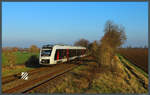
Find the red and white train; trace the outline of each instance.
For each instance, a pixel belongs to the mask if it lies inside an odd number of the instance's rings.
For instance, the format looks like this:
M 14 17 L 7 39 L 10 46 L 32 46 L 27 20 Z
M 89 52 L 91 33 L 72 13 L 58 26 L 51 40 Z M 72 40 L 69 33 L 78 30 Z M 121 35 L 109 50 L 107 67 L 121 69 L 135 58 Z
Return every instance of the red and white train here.
M 84 57 L 86 52 L 86 48 L 85 47 L 75 46 L 58 45 L 57 45 L 45 45 L 41 48 L 40 52 L 39 63 L 44 65 L 55 64 L 63 62 L 67 62 L 67 61 L 76 59 L 77 58 Z

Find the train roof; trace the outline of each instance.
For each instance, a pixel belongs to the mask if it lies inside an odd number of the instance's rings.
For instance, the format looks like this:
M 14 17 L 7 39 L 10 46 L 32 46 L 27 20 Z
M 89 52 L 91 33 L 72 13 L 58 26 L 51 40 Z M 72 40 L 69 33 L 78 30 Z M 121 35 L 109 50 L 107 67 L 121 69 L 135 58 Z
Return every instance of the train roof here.
M 50 44 L 46 45 L 43 45 L 42 48 L 45 49 L 49 49 L 53 48 L 60 49 L 87 49 L 85 47 L 79 46 L 75 46 L 63 45 L 59 44 L 53 45 L 48 45 Z
M 77 46 L 73 46 L 61 45 L 54 45 L 53 48 L 60 49 L 87 49 L 85 47 Z
M 54 46 L 52 45 L 48 45 L 50 44 L 46 45 L 44 45 L 43 44 L 42 49 L 50 49 Z

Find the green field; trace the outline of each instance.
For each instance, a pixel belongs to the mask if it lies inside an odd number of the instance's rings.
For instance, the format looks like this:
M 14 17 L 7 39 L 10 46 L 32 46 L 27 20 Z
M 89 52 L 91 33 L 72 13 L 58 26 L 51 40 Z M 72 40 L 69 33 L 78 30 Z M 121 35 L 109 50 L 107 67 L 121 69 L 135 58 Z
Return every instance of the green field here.
M 17 51 L 19 52 L 13 52 L 13 53 L 16 57 L 16 63 L 14 64 L 24 64 L 32 55 L 36 55 L 38 58 L 39 54 L 40 53 L 35 53 L 25 52 L 21 52 Z M 4 56 L 3 52 L 2 55 L 2 66 L 4 66 L 9 65 L 5 62 L 7 61 L 7 56 Z

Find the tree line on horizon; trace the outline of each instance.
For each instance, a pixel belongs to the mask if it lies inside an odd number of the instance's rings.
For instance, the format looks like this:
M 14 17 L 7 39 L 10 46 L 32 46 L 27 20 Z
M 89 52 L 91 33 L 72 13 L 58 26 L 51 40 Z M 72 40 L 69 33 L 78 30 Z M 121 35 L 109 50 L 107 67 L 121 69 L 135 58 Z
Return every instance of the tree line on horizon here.
M 36 45 L 32 45 L 28 48 L 24 48 L 14 47 L 6 47 L 2 48 L 2 52 L 8 51 L 11 52 L 17 52 L 18 51 L 23 52 L 27 52 L 36 53 L 40 51 L 40 47 L 39 49 Z

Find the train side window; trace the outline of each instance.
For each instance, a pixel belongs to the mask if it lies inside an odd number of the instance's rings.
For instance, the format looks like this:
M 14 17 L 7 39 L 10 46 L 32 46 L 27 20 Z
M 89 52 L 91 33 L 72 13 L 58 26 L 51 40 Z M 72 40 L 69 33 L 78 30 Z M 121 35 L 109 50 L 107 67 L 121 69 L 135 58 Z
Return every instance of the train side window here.
M 83 54 L 85 54 L 85 50 L 83 50 Z
M 77 48 L 76 50 L 76 57 L 77 55 Z
M 69 49 L 69 57 L 71 57 L 71 53 L 72 55 L 71 50 L 71 49 Z
M 62 57 L 62 49 L 60 49 L 60 52 L 61 54 L 60 55 L 62 60 L 63 55 Z
M 59 59 L 61 59 L 61 50 L 60 49 L 58 50 L 59 54 Z
M 60 56 L 59 54 L 61 60 L 63 57 L 63 50 L 61 48 L 59 51 Z
M 67 57 L 67 53 L 66 55 L 67 52 L 66 48 L 65 50 L 64 48 L 64 56 Z
M 61 57 L 60 54 L 61 54 L 60 49 L 58 49 L 59 55 L 58 54 L 60 60 Z
M 74 53 L 72 48 L 72 58 L 74 55 Z
M 72 50 L 70 48 L 70 57 L 72 57 Z
M 75 53 L 74 50 L 73 48 L 73 50 L 73 58 Z
M 64 59 L 66 54 L 65 53 L 65 49 L 62 49 L 63 53 L 63 57 Z
M 72 57 L 72 52 L 71 48 L 69 52 L 70 56 L 68 57 Z
M 78 48 L 78 57 L 80 54 L 80 50 Z
M 84 53 L 84 49 L 82 49 L 82 56 Z
M 70 57 L 70 49 L 67 51 L 69 52 L 68 56 Z
M 62 49 L 62 58 L 64 58 L 64 49 Z
M 74 57 L 76 55 L 75 48 L 74 50 Z
M 79 57 L 80 55 L 80 48 L 79 50 Z
M 75 49 L 76 53 L 76 57 L 77 55 L 77 49 Z
M 81 48 L 80 50 L 80 56 L 81 54 Z
M 61 49 L 59 49 L 59 59 L 61 59 L 62 55 L 61 57 L 62 52 L 61 54 Z
M 61 51 L 61 59 L 63 59 L 63 52 L 61 48 L 60 53 Z
M 73 56 L 74 58 L 74 53 L 75 55 L 74 50 L 73 48 L 72 52 L 73 50 Z
M 73 48 L 72 51 L 72 58 L 73 56 L 74 52 L 73 54 Z
M 72 48 L 72 58 L 74 54 L 73 49 Z

